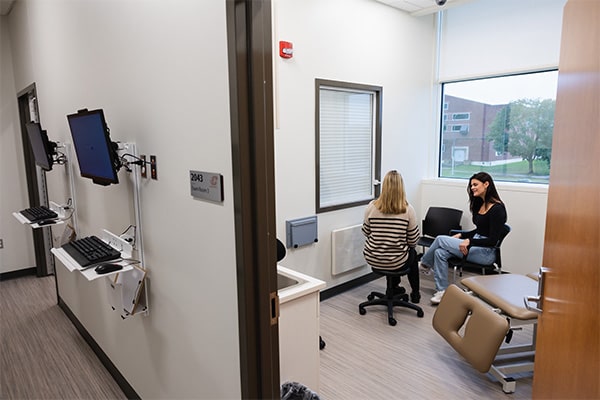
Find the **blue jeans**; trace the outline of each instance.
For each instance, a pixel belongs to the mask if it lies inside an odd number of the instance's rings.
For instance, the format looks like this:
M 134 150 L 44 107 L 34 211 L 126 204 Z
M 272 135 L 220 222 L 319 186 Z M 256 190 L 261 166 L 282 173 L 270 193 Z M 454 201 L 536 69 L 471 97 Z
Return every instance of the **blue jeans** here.
M 435 285 L 437 291 L 443 291 L 449 286 L 448 277 L 448 259 L 453 256 L 461 258 L 464 257 L 459 248 L 459 245 L 464 239 L 455 238 L 451 236 L 442 235 L 436 237 L 430 248 L 425 253 L 422 257 L 421 261 L 424 266 L 433 267 Z M 495 261 L 495 253 L 493 248 L 481 247 L 470 247 L 467 257 L 467 260 L 477 263 L 488 264 Z

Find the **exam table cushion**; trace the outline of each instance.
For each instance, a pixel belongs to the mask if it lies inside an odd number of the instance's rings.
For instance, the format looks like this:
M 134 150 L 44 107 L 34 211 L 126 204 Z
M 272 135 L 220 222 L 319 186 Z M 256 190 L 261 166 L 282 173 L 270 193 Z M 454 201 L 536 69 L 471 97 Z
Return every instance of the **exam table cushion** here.
M 505 314 L 513 318 L 521 320 L 529 320 L 537 318 L 537 313 L 533 311 L 527 310 L 524 304 L 524 297 L 537 295 L 538 287 L 538 282 L 527 276 L 516 274 L 503 274 L 497 275 L 474 276 L 460 280 L 462 284 L 493 307 L 497 307 Z
M 504 339 L 509 329 L 509 324 L 506 319 L 495 312 L 479 299 L 466 293 L 453 283 L 447 289 L 434 315 L 432 322 L 434 328 L 447 342 L 477 370 L 484 373 L 489 370 Z M 460 331 L 464 324 L 464 332 Z

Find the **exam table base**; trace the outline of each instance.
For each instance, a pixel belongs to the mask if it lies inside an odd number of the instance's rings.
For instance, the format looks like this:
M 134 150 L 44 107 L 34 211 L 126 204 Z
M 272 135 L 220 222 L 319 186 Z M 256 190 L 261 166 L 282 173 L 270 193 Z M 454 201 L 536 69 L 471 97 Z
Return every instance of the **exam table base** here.
M 498 351 L 497 356 L 488 373 L 498 380 L 502 387 L 503 392 L 508 393 L 514 393 L 516 389 L 516 379 L 511 375 L 533 372 L 535 351 L 534 344 L 528 345 L 514 346 L 502 348 Z

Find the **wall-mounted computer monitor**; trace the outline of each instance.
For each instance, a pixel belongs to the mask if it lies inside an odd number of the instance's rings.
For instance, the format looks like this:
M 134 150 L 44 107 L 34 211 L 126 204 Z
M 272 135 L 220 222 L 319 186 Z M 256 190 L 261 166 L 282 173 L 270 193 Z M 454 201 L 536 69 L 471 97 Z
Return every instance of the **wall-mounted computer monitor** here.
M 54 162 L 54 155 L 56 152 L 57 143 L 49 141 L 46 131 L 42 129 L 40 123 L 28 122 L 26 126 L 27 131 L 34 157 L 35 164 L 39 166 L 46 171 L 50 171 Z
M 109 134 L 109 130 L 106 123 L 102 109 L 90 110 L 80 110 L 75 114 L 67 115 L 73 141 L 75 152 L 78 160 L 81 176 L 89 178 L 95 183 L 102 185 L 117 184 L 118 180 L 117 173 L 121 164 L 120 164 L 116 150 L 116 144 L 111 141 Z

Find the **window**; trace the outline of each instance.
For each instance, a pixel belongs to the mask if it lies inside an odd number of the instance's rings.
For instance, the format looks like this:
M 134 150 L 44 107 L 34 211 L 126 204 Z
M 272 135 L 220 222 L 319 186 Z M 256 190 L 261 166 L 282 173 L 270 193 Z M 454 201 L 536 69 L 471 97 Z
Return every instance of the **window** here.
M 468 113 L 453 113 L 452 115 L 452 119 L 455 120 L 469 120 L 470 118 L 470 113 L 466 112 Z
M 449 128 L 450 126 L 452 132 L 458 132 L 464 135 L 468 134 L 469 130 L 469 125 L 467 124 L 457 124 L 455 125 L 449 125 Z
M 491 174 L 495 180 L 531 183 L 548 183 L 551 158 L 551 150 L 558 71 L 553 70 L 538 72 L 442 83 L 442 114 L 447 113 L 452 121 L 468 120 L 470 123 L 442 124 L 441 129 L 440 163 L 439 176 L 451 178 L 469 178 L 474 172 L 485 171 Z
M 382 87 L 316 79 L 316 209 L 317 213 L 367 204 L 379 194 L 379 186 L 373 183 L 380 179 L 381 105 Z

